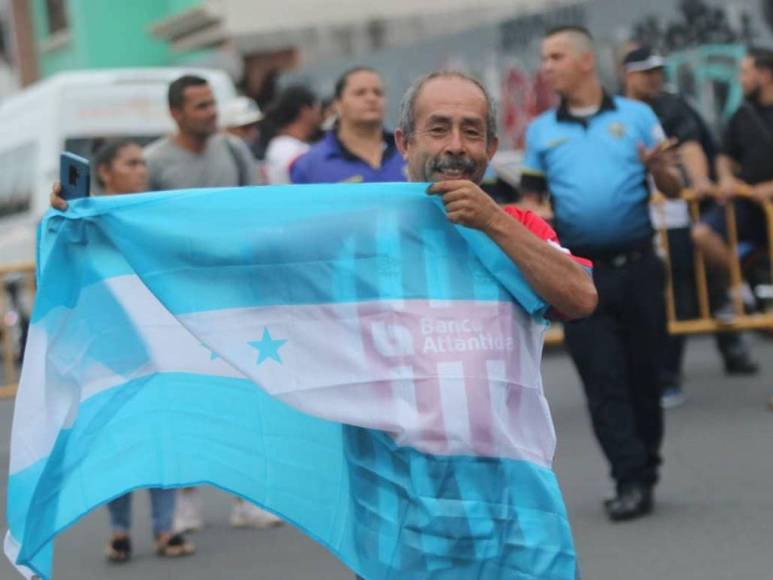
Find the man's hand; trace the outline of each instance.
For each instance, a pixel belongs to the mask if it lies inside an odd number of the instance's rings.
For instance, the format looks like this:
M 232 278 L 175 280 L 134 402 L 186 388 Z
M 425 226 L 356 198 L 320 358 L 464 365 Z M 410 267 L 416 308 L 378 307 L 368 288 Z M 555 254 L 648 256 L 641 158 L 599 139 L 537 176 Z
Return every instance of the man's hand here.
M 684 169 L 689 182 L 691 198 L 700 200 L 714 196 L 716 185 L 710 178 L 710 169 L 709 162 L 701 145 L 697 140 L 689 139 L 680 143 L 677 149 L 678 161 L 679 165 Z
M 680 173 L 677 169 L 676 146 L 677 140 L 672 138 L 660 143 L 651 149 L 647 149 L 642 145 L 638 145 L 639 158 L 651 176 L 656 188 L 668 198 L 676 198 L 680 196 L 684 183 Z
M 450 222 L 483 231 L 488 229 L 496 218 L 503 213 L 494 200 L 477 185 L 467 180 L 449 180 L 435 183 L 430 186 L 427 193 L 441 195 Z
M 761 204 L 768 202 L 773 201 L 773 180 L 755 185 L 751 187 L 751 194 L 754 201 Z
M 675 138 L 671 138 L 663 141 L 650 149 L 646 149 L 642 144 L 638 146 L 639 157 L 642 163 L 650 173 L 655 173 L 663 169 L 666 169 L 675 165 L 677 160 L 676 153 L 676 146 L 678 142 Z
M 700 200 L 717 196 L 717 191 L 718 187 L 708 178 L 702 178 L 694 181 L 691 188 L 696 198 Z
M 67 211 L 68 205 L 64 198 L 61 197 L 61 185 L 59 181 L 55 181 L 52 186 L 50 197 L 50 206 L 61 211 Z
M 520 270 L 533 290 L 548 303 L 570 319 L 588 316 L 597 305 L 597 294 L 592 280 L 583 269 L 567 255 L 530 231 L 521 223 L 502 210 L 491 197 L 475 184 L 466 180 L 450 180 L 435 183 L 428 188 L 428 193 L 442 196 L 449 221 L 483 231 L 492 241 L 496 243 Z
M 715 197 L 719 203 L 725 203 L 729 200 L 738 195 L 738 193 L 745 190 L 748 191 L 752 187 L 743 181 L 733 176 L 729 176 L 720 180 Z

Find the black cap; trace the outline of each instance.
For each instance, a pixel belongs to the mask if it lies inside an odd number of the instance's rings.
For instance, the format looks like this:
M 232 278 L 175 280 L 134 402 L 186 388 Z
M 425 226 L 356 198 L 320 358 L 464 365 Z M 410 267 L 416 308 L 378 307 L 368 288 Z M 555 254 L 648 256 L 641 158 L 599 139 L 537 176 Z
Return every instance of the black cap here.
M 649 47 L 642 47 L 630 51 L 625 57 L 623 61 L 623 67 L 626 72 L 638 72 L 647 71 L 664 67 L 665 63 L 665 59 L 660 55 L 653 52 Z

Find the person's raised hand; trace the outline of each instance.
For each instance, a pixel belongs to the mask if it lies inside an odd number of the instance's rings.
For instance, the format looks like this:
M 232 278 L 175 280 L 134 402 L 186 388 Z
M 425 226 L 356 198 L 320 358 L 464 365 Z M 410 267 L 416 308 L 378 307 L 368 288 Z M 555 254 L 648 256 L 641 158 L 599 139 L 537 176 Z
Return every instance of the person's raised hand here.
M 693 183 L 691 189 L 696 198 L 700 200 L 710 198 L 716 197 L 718 186 L 707 177 L 697 180 Z
M 766 182 L 753 186 L 751 186 L 750 191 L 751 196 L 754 201 L 760 204 L 764 204 L 773 201 L 773 182 Z
M 675 165 L 677 160 L 676 146 L 678 142 L 676 138 L 671 138 L 657 144 L 648 150 L 643 144 L 638 146 L 639 157 L 643 165 L 651 172 L 658 171 L 660 168 Z
M 724 203 L 745 191 L 749 191 L 750 187 L 747 183 L 735 177 L 732 176 L 721 179 L 717 188 L 715 198 L 720 203 Z
M 61 196 L 61 185 L 59 181 L 55 181 L 52 186 L 50 197 L 50 206 L 61 211 L 66 211 L 68 207 L 66 200 Z

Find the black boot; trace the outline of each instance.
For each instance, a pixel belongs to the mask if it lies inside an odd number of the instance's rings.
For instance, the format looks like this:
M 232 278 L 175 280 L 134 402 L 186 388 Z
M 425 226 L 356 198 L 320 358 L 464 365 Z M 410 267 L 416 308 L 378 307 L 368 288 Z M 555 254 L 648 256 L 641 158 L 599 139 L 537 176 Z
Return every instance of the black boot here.
M 653 510 L 653 489 L 651 485 L 640 483 L 634 483 L 621 486 L 618 490 L 616 497 L 605 501 L 604 506 L 608 516 L 613 521 L 622 521 L 634 519 L 645 515 L 649 513 Z
M 749 354 L 745 352 L 742 354 L 736 354 L 724 357 L 724 361 L 725 373 L 729 375 L 753 375 L 758 373 L 759 369 L 759 365 L 753 360 Z
M 742 334 L 736 333 L 726 333 L 717 337 L 717 341 L 724 363 L 725 373 L 729 375 L 751 375 L 756 374 L 759 370 L 759 366 L 753 359 L 751 355 L 751 350 L 746 339 Z

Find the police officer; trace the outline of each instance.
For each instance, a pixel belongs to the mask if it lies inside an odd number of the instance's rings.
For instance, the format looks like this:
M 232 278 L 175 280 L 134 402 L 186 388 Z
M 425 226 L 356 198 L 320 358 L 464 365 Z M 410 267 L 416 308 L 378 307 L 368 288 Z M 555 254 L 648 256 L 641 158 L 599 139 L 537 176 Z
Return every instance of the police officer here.
M 594 430 L 611 467 L 617 494 L 604 504 L 608 515 L 614 521 L 636 518 L 653 510 L 653 488 L 657 481 L 663 426 L 658 380 L 660 345 L 665 335 L 664 268 L 653 247 L 653 232 L 648 207 L 650 193 L 646 184 L 648 173 L 659 190 L 669 197 L 677 196 L 683 186 L 675 165 L 671 142 L 666 140 L 658 120 L 646 104 L 607 94 L 599 81 L 591 36 L 583 27 L 563 27 L 550 31 L 542 41 L 542 66 L 544 75 L 562 99 L 559 107 L 538 117 L 527 130 L 522 189 L 534 196 L 549 193 L 559 238 L 574 254 L 592 259 L 599 300 L 597 311 L 587 319 L 565 325 L 566 344 L 583 381 Z

